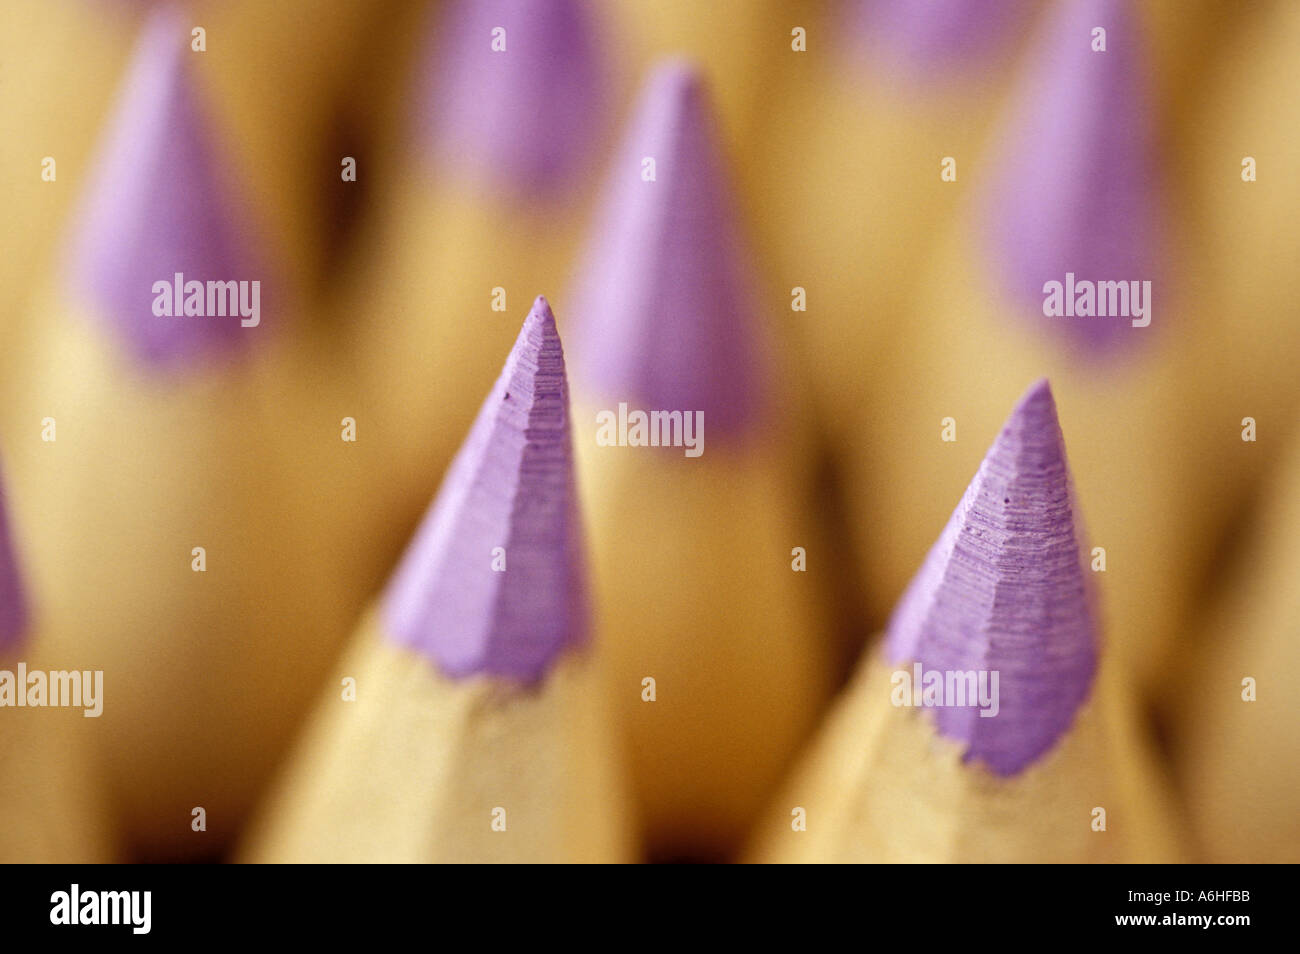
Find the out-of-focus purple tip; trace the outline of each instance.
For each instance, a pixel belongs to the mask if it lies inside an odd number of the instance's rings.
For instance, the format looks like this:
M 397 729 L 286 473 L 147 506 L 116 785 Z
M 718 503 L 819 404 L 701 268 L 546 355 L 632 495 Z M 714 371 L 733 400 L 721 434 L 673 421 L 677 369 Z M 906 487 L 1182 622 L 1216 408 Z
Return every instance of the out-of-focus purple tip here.
M 213 146 L 216 139 L 192 79 L 190 59 L 207 55 L 191 51 L 190 27 L 178 11 L 166 5 L 151 12 L 137 42 L 132 61 L 104 135 L 89 168 L 87 189 L 74 223 L 68 266 L 68 283 L 98 317 L 106 320 L 126 347 L 148 363 L 171 364 L 246 340 L 262 328 L 242 325 L 239 297 L 230 305 L 225 284 L 219 297 L 208 292 L 208 283 L 244 282 L 252 306 L 251 282 L 258 281 L 258 324 L 263 325 L 268 297 L 261 294 L 262 275 L 249 249 L 254 243 L 245 206 L 237 205 Z M 183 288 L 191 281 L 203 283 L 201 315 L 184 315 L 185 298 L 160 304 L 154 283 L 167 282 L 174 288 L 179 273 Z
M 389 586 L 382 608 L 389 637 L 426 654 L 448 675 L 456 677 L 484 674 L 526 681 L 538 681 L 565 648 L 585 642 L 588 627 L 582 533 L 571 453 L 569 397 L 562 346 L 548 301 L 539 296 L 529 314 L 500 375 Z
M 848 24 L 864 49 L 877 64 L 910 81 L 920 81 L 963 75 L 975 64 L 995 52 L 1015 35 L 1031 10 L 1024 0 L 927 0 L 919 3 L 914 0 L 857 0 L 847 6 Z
M 28 621 L 28 608 L 17 558 L 11 538 L 7 515 L 7 503 L 3 483 L 0 481 L 0 652 L 4 652 L 17 646 L 26 630 Z
M 998 672 L 997 715 L 981 716 L 979 706 L 934 708 L 940 734 L 967 744 L 966 760 L 979 759 L 1000 776 L 1015 775 L 1047 752 L 1068 729 L 1090 689 L 1097 664 L 1098 634 L 1090 603 L 1075 525 L 1070 477 L 1054 401 L 1046 379 L 1033 384 L 1013 410 L 943 532 L 895 610 L 887 630 L 885 650 L 891 664 L 921 664 L 924 672 Z
M 1148 333 L 1122 314 L 1115 317 L 1050 317 L 1044 314 L 1047 282 L 1067 283 L 1067 273 L 1079 282 L 1152 282 L 1156 288 L 1159 234 L 1154 132 L 1139 22 L 1127 0 L 1070 0 L 1053 12 L 1036 42 L 1030 68 L 1019 84 L 1020 93 L 990 169 L 996 170 L 982 212 L 994 274 L 1012 300 L 1036 326 L 1062 333 L 1090 353 L 1102 353 Z M 1104 41 L 1105 52 L 1094 50 Z
M 618 156 L 577 283 L 573 345 L 575 375 L 589 394 L 611 402 L 624 401 L 645 410 L 702 411 L 712 432 L 725 437 L 749 426 L 761 411 L 767 349 L 751 267 L 728 186 L 715 120 L 702 76 L 691 64 L 672 62 L 658 67 L 650 78 Z
M 586 167 L 604 123 L 606 78 L 590 8 L 580 0 L 453 0 L 435 19 L 436 35 L 431 37 L 420 83 L 418 127 L 436 159 L 460 175 L 476 178 L 510 193 L 550 193 L 570 185 Z

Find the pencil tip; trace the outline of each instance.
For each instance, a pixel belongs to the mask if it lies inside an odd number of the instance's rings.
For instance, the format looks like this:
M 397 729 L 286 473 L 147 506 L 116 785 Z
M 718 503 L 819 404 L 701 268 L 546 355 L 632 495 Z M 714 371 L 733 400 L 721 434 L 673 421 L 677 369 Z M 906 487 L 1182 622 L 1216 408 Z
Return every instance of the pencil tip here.
M 586 640 L 586 600 L 581 531 L 572 461 L 568 391 L 562 346 L 548 300 L 536 298 L 501 373 L 394 576 L 384 600 L 385 625 L 392 639 L 423 652 L 449 676 L 491 675 L 530 681 L 540 679 L 564 649 Z
M 940 537 L 895 610 L 887 630 L 886 651 L 891 663 L 920 663 L 924 672 L 980 672 L 997 673 L 997 700 L 990 718 L 976 706 L 935 708 L 938 732 L 967 745 L 966 760 L 979 759 L 998 775 L 1015 775 L 1047 752 L 1068 729 L 1090 689 L 1095 672 L 1098 640 L 1077 539 L 1069 476 L 1055 402 L 1045 378 L 1033 384 L 1018 401 Z
M 607 79 L 590 8 L 577 0 L 461 0 L 438 12 L 427 56 L 417 123 L 420 135 L 438 159 L 459 174 L 484 178 L 494 185 L 522 192 L 546 192 L 572 185 L 604 128 Z
M 616 159 L 578 279 L 573 315 L 579 329 L 572 342 L 576 378 L 593 396 L 665 410 L 703 411 L 714 431 L 725 436 L 747 428 L 760 409 L 767 346 L 755 303 L 754 280 L 728 183 L 716 122 L 701 69 L 684 59 L 665 61 L 651 73 Z
M 17 646 L 26 629 L 28 618 L 28 609 L 17 558 L 11 537 L 7 514 L 7 504 L 4 487 L 0 482 L 0 652 Z
M 250 237 L 239 218 L 212 147 L 212 138 L 192 73 L 189 26 L 178 11 L 166 5 L 152 12 L 141 30 L 132 59 L 92 165 L 88 186 L 74 223 L 67 262 L 69 283 L 139 358 L 152 363 L 169 363 L 237 342 L 243 329 L 238 301 L 220 311 L 235 318 L 193 316 L 188 282 L 258 281 L 259 303 L 266 303 L 248 250 Z M 168 305 L 160 310 L 155 283 L 167 285 Z M 186 289 L 182 300 L 171 301 L 173 284 Z
M 1034 324 L 1060 334 L 1086 354 L 1101 355 L 1133 340 L 1133 319 L 1140 316 L 1128 288 L 1155 280 L 1160 229 L 1152 184 L 1159 168 L 1154 158 L 1153 121 L 1144 73 L 1141 22 L 1124 0 L 1085 0 L 1060 6 L 1047 20 L 1017 106 L 1001 136 L 1001 155 L 982 213 L 995 277 Z M 1062 289 L 1061 307 L 1054 318 L 1043 316 L 1049 282 Z M 1123 297 L 1103 302 L 1100 282 L 1123 287 Z M 1093 289 L 1074 290 L 1073 279 L 1098 285 L 1092 302 Z

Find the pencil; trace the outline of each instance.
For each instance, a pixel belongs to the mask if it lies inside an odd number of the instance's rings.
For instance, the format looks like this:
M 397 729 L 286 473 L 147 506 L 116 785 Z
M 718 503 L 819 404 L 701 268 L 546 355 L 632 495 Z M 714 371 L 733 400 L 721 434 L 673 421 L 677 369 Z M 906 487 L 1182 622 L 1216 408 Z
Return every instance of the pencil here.
M 29 321 L 14 343 L 21 375 L 6 380 L 5 427 L 41 422 L 41 442 L 12 462 L 25 516 L 39 515 L 41 531 L 31 539 L 26 563 L 44 593 L 40 640 L 51 659 L 105 671 L 113 702 L 94 726 L 107 788 L 125 838 L 143 858 L 213 857 L 228 843 L 309 703 L 311 678 L 325 675 L 331 638 L 341 644 L 378 577 L 331 572 L 341 560 L 328 535 L 347 523 L 327 496 L 285 493 L 300 478 L 305 446 L 340 447 L 333 414 L 316 428 L 300 426 L 309 388 L 312 379 L 289 370 L 270 333 L 281 329 L 287 297 L 259 250 L 253 213 L 222 151 L 227 141 L 199 81 L 203 54 L 192 51 L 185 15 L 169 5 L 147 13 L 92 161 L 66 185 L 81 195 L 56 281 L 41 286 L 32 311 L 67 316 L 65 321 Z M 290 622 L 275 625 L 277 640 L 266 639 L 271 605 Z M 190 827 L 196 806 L 208 813 L 205 833 Z M 260 462 L 256 469 L 228 466 L 245 453 Z M 295 645 L 316 647 L 318 655 L 299 659 Z
M 652 853 L 659 857 L 721 857 L 733 850 L 831 691 L 833 651 L 812 578 L 824 553 L 811 541 L 810 520 L 792 504 L 802 483 L 798 401 L 786 391 L 765 307 L 723 169 L 720 139 L 702 75 L 690 64 L 672 61 L 652 72 L 618 153 L 574 291 L 573 358 L 581 428 L 576 432 L 579 466 L 590 504 L 599 629 L 607 641 L 616 712 L 627 730 L 633 780 Z M 636 434 L 638 414 L 651 421 L 651 433 Z
M 84 721 L 80 711 L 29 709 L 4 712 L 0 726 L 0 864 L 97 864 L 121 861 L 121 849 L 103 785 L 96 750 L 80 726 L 68 726 L 67 720 Z M 6 654 L 0 667 L 12 670 L 14 664 Z
M 977 81 L 979 72 L 987 69 L 988 60 L 1011 44 L 1022 31 L 1031 10 L 1025 0 L 1007 0 L 995 3 L 946 3 L 923 5 L 894 2 L 877 3 L 870 0 L 851 0 L 839 7 L 841 33 L 852 39 L 851 53 L 864 61 L 864 67 L 882 73 L 893 82 L 934 92 L 933 87 Z
M 1206 205 L 1205 269 L 1214 275 L 1218 315 L 1231 314 L 1232 342 L 1242 346 L 1219 348 L 1196 383 L 1223 418 L 1223 437 L 1206 469 L 1236 471 L 1247 461 L 1273 463 L 1273 469 L 1259 489 L 1250 523 L 1238 508 L 1217 540 L 1232 540 L 1233 547 L 1217 546 L 1202 565 L 1201 584 L 1211 593 L 1208 605 L 1187 612 L 1184 620 L 1199 637 L 1183 655 L 1163 701 L 1194 834 L 1205 861 L 1263 863 L 1300 861 L 1297 815 L 1296 638 L 1298 620 L 1294 564 L 1300 513 L 1300 435 L 1294 427 L 1297 402 L 1294 370 L 1300 354 L 1292 304 L 1300 293 L 1300 234 L 1292 212 L 1300 201 L 1300 184 L 1293 175 L 1267 175 L 1267 168 L 1295 168 L 1300 162 L 1300 141 L 1290 123 L 1277 121 L 1300 110 L 1294 50 L 1300 41 L 1300 6 L 1284 4 L 1240 22 L 1231 57 L 1214 75 L 1220 80 L 1198 119 L 1191 188 Z M 1259 443 L 1241 441 L 1246 415 L 1259 423 Z M 1291 442 L 1279 460 L 1262 453 L 1274 442 Z M 1269 88 L 1275 95 L 1256 99 L 1247 93 Z M 1246 182 L 1246 157 L 1259 167 Z
M 84 736 L 82 712 L 25 706 L 28 687 L 24 674 L 39 668 L 29 636 L 31 612 L 9 523 L 5 487 L 0 479 L 0 671 L 0 790 L 0 863 L 98 863 L 113 860 L 116 848 L 103 795 L 103 786 Z
M 1179 776 L 1199 850 L 1210 863 L 1295 863 L 1300 860 L 1300 733 L 1295 704 L 1300 666 L 1300 597 L 1295 582 L 1297 536 L 1300 532 L 1300 443 L 1293 429 L 1290 449 L 1258 505 L 1237 551 L 1241 555 L 1217 583 L 1214 598 L 1189 621 L 1194 635 L 1181 659 L 1180 674 L 1164 700 Z
M 411 521 L 429 501 L 423 475 L 445 469 L 516 334 L 515 306 L 526 291 L 553 281 L 567 267 L 579 233 L 572 210 L 582 208 L 590 191 L 584 171 L 596 155 L 609 110 L 600 89 L 609 84 L 608 65 L 599 55 L 597 7 L 565 0 L 525 3 L 441 4 L 415 34 L 411 74 L 394 85 L 389 138 L 374 145 L 367 200 L 375 210 L 352 238 L 358 254 L 327 304 L 335 333 L 323 338 L 319 364 L 331 370 L 321 378 L 346 381 L 338 390 L 343 406 L 363 407 L 372 435 L 373 473 L 387 486 L 386 521 Z M 370 320 L 378 315 L 409 315 L 412 320 Z M 426 436 L 418 443 L 403 438 L 412 431 Z
M 926 561 L 894 611 L 880 652 L 865 659 L 842 701 L 774 811 L 756 836 L 755 859 L 766 861 L 995 862 L 1164 861 L 1177 859 L 1173 820 L 1121 684 L 1098 676 L 1099 636 L 1079 545 L 1076 512 L 1054 400 L 1046 380 L 1034 384 L 1015 407 Z
M 392 580 L 378 611 L 367 616 L 289 769 L 248 843 L 245 857 L 253 861 L 518 862 L 605 862 L 631 860 L 615 743 L 608 732 L 598 663 L 589 644 L 581 529 L 572 463 L 568 392 L 561 344 L 548 302 L 538 297 L 442 488 Z M 342 699 L 346 679 L 355 680 L 355 702 Z
M 596 8 L 579 0 L 454 0 L 441 8 L 428 33 L 421 70 L 420 114 L 416 119 L 422 144 L 438 170 L 497 192 L 516 196 L 565 195 L 591 161 L 593 151 L 574 144 L 600 142 L 609 105 L 605 102 L 611 64 L 605 62 L 597 31 Z
M 1093 353 L 1135 348 L 1148 340 L 1135 335 L 1129 321 L 1104 320 L 1044 321 L 1044 293 L 1050 281 L 1062 286 L 1057 318 L 1075 317 L 1076 296 L 1067 288 L 1073 275 L 1084 281 L 1142 279 L 1148 289 L 1161 283 L 1157 265 L 1162 259 L 1156 138 L 1148 77 L 1143 68 L 1149 45 L 1139 17 L 1124 0 L 1082 0 L 1051 11 L 1034 42 L 1025 75 L 1021 77 L 990 163 L 994 174 L 981 190 L 982 217 L 992 273 L 1030 333 L 1061 333 L 1078 349 Z M 1081 294 L 1079 316 L 1103 314 Z
M 753 141 L 758 135 L 758 125 L 784 87 L 789 75 L 794 27 L 801 27 L 813 49 L 823 50 L 825 35 L 817 33 L 821 18 L 814 4 L 801 7 L 795 17 L 783 0 L 718 0 L 704 5 L 688 0 L 628 0 L 622 3 L 597 5 L 609 22 L 608 38 L 635 37 L 637 42 L 623 45 L 628 55 L 619 62 L 630 75 L 640 77 L 666 58 L 685 58 L 696 64 L 706 77 L 719 113 L 726 117 L 728 131 L 742 141 Z M 746 163 L 741 166 L 760 167 L 761 163 Z
M 114 111 L 109 118 L 76 221 L 67 266 L 67 278 L 75 294 L 111 329 L 119 346 L 143 362 L 168 366 L 193 361 L 253 340 L 248 330 L 261 324 L 264 291 L 271 290 L 265 264 L 252 253 L 253 242 L 238 211 L 243 203 L 221 162 L 206 105 L 194 79 L 187 22 L 177 9 L 165 5 L 150 14 L 138 38 Z

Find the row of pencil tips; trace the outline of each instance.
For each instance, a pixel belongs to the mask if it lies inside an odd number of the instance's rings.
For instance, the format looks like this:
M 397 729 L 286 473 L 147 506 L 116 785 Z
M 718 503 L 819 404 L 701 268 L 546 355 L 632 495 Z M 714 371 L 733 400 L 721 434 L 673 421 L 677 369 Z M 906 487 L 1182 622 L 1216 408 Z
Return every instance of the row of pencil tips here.
M 1047 380 L 1033 383 L 1015 406 L 876 645 L 865 647 L 854 677 L 815 724 L 810 717 L 832 694 L 809 667 L 791 616 L 737 622 L 730 605 L 702 606 L 686 643 L 651 606 L 624 608 L 590 626 L 563 350 L 550 305 L 539 297 L 445 482 L 376 610 L 368 616 L 346 653 L 312 725 L 245 843 L 247 861 L 636 861 L 648 848 L 661 857 L 728 856 L 768 862 L 1172 862 L 1195 856 L 1185 816 L 1143 721 L 1132 686 L 1103 662 L 1102 643 L 1057 409 Z M 647 462 L 638 477 L 687 509 L 703 532 L 745 534 L 737 509 L 718 506 L 694 475 L 664 462 Z M 599 496 L 631 489 L 609 451 L 578 454 Z M 759 569 L 726 598 L 759 601 L 776 580 Z M 626 585 L 604 583 L 597 603 L 626 599 Z M 600 560 L 598 573 L 630 578 L 629 565 Z M 1235 792 L 1261 810 L 1262 792 Z M 610 536 L 624 533 L 616 520 L 605 520 Z
M 295 298 L 305 295 L 299 251 L 284 247 L 230 149 L 204 87 L 208 35 L 165 3 L 148 14 L 73 220 L 65 271 L 68 288 L 147 366 L 175 369 L 256 341 L 249 328 L 282 329 L 294 320 Z M 981 184 L 976 230 L 989 251 L 988 278 L 1021 313 L 1041 312 L 1044 284 L 1074 272 L 1086 280 L 1123 274 L 1151 279 L 1165 259 L 1158 206 L 1159 147 L 1141 69 L 1142 32 L 1128 5 L 1110 0 L 1067 4 L 1045 24 L 1023 78 L 1024 96 L 1007 108 L 1005 126 L 981 164 L 998 171 Z M 442 11 L 412 93 L 407 126 L 414 149 L 442 179 L 474 185 L 500 200 L 558 210 L 581 195 L 609 124 L 609 54 L 600 47 L 599 9 L 574 0 L 523 3 L 494 1 L 452 5 Z M 726 193 L 717 123 L 711 111 L 698 67 L 670 62 L 647 79 L 641 105 L 616 155 L 602 209 L 610 219 L 648 201 L 653 182 L 687 175 L 703 179 L 691 199 Z M 1027 21 L 1009 9 L 959 4 L 921 14 L 902 4 L 867 5 L 847 22 L 877 44 L 886 38 L 913 63 L 989 55 Z M 1137 347 L 1124 321 L 1038 322 L 1036 329 L 1050 329 L 1093 357 Z M 342 183 L 358 182 L 358 158 L 345 154 L 338 174 Z M 947 156 L 932 187 L 956 180 L 956 158 Z M 688 119 L 686 143 L 671 139 L 682 109 L 700 113 Z M 294 171 L 303 181 L 322 181 L 321 170 L 303 166 Z M 244 319 L 159 322 L 158 316 Z M 152 309 L 140 308 L 141 287 L 153 289 Z M 259 300 L 251 305 L 244 285 L 251 280 Z M 230 281 L 240 285 L 238 302 L 225 288 Z M 1062 155 L 1060 142 L 1083 144 Z M 600 231 L 594 251 L 610 237 Z
M 585 471 L 599 497 L 648 486 L 697 521 L 698 534 L 752 534 L 744 508 L 720 504 L 714 475 L 661 459 L 642 462 L 631 481 L 624 465 L 629 451 L 588 447 L 576 465 L 564 351 L 549 303 L 538 297 L 435 500 L 376 608 L 367 613 L 276 786 L 244 840 L 240 858 L 257 861 L 618 862 L 642 857 L 647 839 L 660 852 L 735 852 L 763 861 L 1140 862 L 1188 860 L 1191 842 L 1132 694 L 1114 667 L 1106 668 L 1058 412 L 1047 380 L 1032 384 L 1014 408 L 891 618 L 880 645 L 865 647 L 856 674 L 824 719 L 812 720 L 832 691 L 808 664 L 807 631 L 786 611 L 798 598 L 762 606 L 778 577 L 759 566 L 686 625 L 644 605 L 593 620 L 576 472 Z M 11 549 L 0 539 L 5 637 L 11 641 L 24 616 Z M 598 606 L 626 599 L 627 583 L 597 584 Z M 629 580 L 632 563 L 600 559 L 598 574 Z M 1263 812 L 1271 796 L 1255 790 L 1234 793 Z M 753 618 L 731 618 L 745 601 L 761 605 Z M 609 538 L 625 533 L 617 519 L 604 519 Z M 605 539 L 601 558 L 618 550 Z

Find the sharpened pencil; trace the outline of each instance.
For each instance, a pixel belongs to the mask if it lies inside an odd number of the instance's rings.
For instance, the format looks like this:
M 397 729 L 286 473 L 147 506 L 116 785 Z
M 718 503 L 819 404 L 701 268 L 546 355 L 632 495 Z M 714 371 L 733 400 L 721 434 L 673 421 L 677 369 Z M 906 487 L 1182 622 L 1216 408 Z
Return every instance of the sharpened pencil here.
M 94 171 L 76 217 L 67 280 L 93 316 L 105 323 L 120 347 L 144 363 L 166 366 L 188 363 L 251 340 L 247 323 L 255 321 L 260 333 L 266 267 L 253 256 L 251 236 L 236 212 L 239 201 L 229 172 L 220 164 L 204 98 L 193 79 L 186 19 L 174 8 L 164 7 L 150 14 L 137 42 L 130 65 L 92 167 Z
M 573 187 L 575 174 L 582 173 L 592 160 L 591 151 L 578 145 L 599 141 L 607 114 L 608 63 L 598 42 L 597 18 L 603 10 L 578 0 L 454 0 L 438 10 L 424 55 L 420 122 L 423 141 L 440 171 L 512 195 L 563 194 Z
M 1096 677 L 1099 641 L 1077 535 L 1077 521 L 1060 427 L 1046 380 L 1032 386 L 1011 414 L 941 536 L 894 612 L 880 654 L 872 651 L 781 802 L 758 833 L 754 858 L 765 861 L 988 862 L 1177 861 L 1174 823 L 1130 704 L 1117 683 Z
M 632 860 L 615 743 L 609 732 L 598 662 L 589 643 L 581 528 L 572 462 L 568 394 L 561 344 L 548 302 L 539 297 L 442 488 L 392 580 L 378 612 L 368 615 L 247 848 L 248 860 L 279 862 L 316 861 L 612 862 Z M 354 680 L 355 702 L 344 699 L 348 679 Z
M 1145 281 L 1147 292 L 1159 279 L 1161 228 L 1158 202 L 1156 134 L 1148 101 L 1152 95 L 1143 65 L 1149 43 L 1140 18 L 1127 0 L 1076 0 L 1050 11 L 1031 49 L 1031 61 L 1014 94 L 1009 117 L 996 135 L 992 180 L 982 189 L 984 227 L 990 251 L 988 265 L 1027 333 L 1057 333 L 1093 354 L 1138 347 L 1149 339 L 1135 335 L 1128 321 L 1096 319 L 1104 307 L 1094 301 L 1078 320 L 1044 321 L 1046 283 L 1068 284 L 1070 275 L 1085 281 L 1124 282 L 1126 304 L 1129 280 Z M 1075 317 L 1077 304 L 1073 292 L 1063 287 L 1056 317 Z

